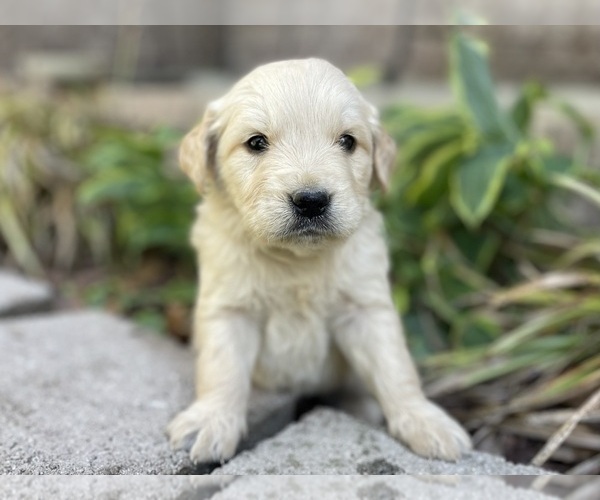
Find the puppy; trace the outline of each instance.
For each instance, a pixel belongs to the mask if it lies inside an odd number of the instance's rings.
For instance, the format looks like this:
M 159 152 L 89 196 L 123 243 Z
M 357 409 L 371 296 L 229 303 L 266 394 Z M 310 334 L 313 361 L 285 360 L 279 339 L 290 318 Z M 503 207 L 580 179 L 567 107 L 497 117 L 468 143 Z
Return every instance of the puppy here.
M 395 160 L 395 145 L 379 126 L 377 112 L 339 70 L 323 60 L 311 59 L 278 62 L 261 66 L 242 79 L 222 98 L 210 104 L 200 124 L 183 139 L 179 163 L 203 194 L 191 240 L 198 253 L 201 281 L 194 317 L 194 342 L 198 352 L 195 402 L 172 421 L 168 429 L 172 447 L 180 447 L 195 434 L 190 457 L 197 462 L 229 459 L 246 431 L 246 415 L 251 384 L 270 389 L 289 389 L 311 392 L 336 388 L 352 370 L 365 384 L 381 405 L 390 434 L 424 457 L 454 460 L 471 447 L 469 437 L 456 421 L 425 397 L 404 340 L 401 323 L 392 301 L 388 279 L 388 256 L 384 241 L 382 218 L 369 201 L 370 186 L 387 186 Z

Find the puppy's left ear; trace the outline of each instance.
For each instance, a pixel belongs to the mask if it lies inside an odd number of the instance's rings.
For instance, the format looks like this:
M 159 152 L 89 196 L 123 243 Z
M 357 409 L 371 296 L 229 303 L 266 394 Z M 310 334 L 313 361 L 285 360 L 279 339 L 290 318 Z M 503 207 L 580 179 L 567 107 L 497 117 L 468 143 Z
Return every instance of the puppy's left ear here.
M 373 135 L 373 175 L 371 181 L 371 186 L 379 185 L 385 192 L 389 185 L 396 162 L 397 147 L 391 136 L 386 133 L 380 125 L 376 109 L 372 107 L 373 113 L 372 125 Z
M 372 181 L 375 181 L 385 192 L 389 185 L 396 162 L 396 158 L 397 148 L 395 142 L 383 129 L 379 128 L 374 140 L 374 148 L 373 159 L 374 175 Z

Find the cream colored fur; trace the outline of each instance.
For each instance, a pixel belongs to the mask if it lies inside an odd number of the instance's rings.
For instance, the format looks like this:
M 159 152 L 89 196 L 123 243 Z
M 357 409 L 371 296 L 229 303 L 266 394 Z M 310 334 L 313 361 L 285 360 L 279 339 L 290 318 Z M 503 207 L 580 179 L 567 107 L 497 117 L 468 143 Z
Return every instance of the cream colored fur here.
M 359 376 L 381 405 L 390 433 L 422 456 L 454 460 L 471 445 L 463 429 L 441 409 L 426 399 L 405 343 L 401 323 L 392 302 L 387 276 L 388 262 L 381 217 L 370 204 L 369 189 L 374 181 L 386 186 L 394 162 L 395 145 L 380 128 L 376 112 L 339 70 L 321 59 L 276 62 L 255 69 L 221 99 L 209 105 L 203 120 L 183 141 L 180 162 L 203 195 L 191 239 L 198 252 L 201 277 L 194 321 L 194 342 L 198 352 L 195 402 L 173 420 L 168 429 L 173 447 L 182 446 L 187 438 L 196 435 L 190 456 L 196 461 L 223 460 L 232 456 L 246 429 L 246 415 L 251 383 L 270 389 L 288 389 L 312 392 L 329 389 L 344 382 L 350 368 Z M 327 190 L 331 195 L 328 231 L 322 234 L 296 235 L 290 193 L 306 188 Z M 255 134 L 265 135 L 270 146 L 264 153 L 251 152 L 245 143 Z M 341 149 L 338 138 L 349 133 L 356 139 L 355 151 Z

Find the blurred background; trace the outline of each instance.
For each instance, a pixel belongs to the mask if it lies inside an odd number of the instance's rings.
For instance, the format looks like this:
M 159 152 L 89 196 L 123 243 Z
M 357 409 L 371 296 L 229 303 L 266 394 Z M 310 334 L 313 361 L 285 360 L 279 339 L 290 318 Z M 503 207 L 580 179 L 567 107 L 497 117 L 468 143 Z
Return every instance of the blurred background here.
M 199 196 L 177 168 L 176 151 L 180 138 L 201 116 L 207 102 L 224 94 L 235 80 L 258 64 L 279 59 L 314 56 L 326 58 L 346 71 L 367 97 L 380 108 L 383 123 L 399 144 L 398 169 L 388 194 L 374 193 L 374 200 L 385 214 L 392 259 L 391 275 L 395 302 L 404 319 L 411 348 L 419 362 L 428 393 L 446 405 L 472 431 L 477 447 L 519 462 L 535 461 L 560 471 L 581 474 L 600 474 L 600 356 L 600 149 L 594 132 L 600 122 L 600 26 L 127 26 L 0 26 L 0 265 L 51 280 L 60 292 L 59 308 L 98 306 L 129 316 L 156 331 L 187 341 L 196 285 L 194 257 L 188 246 L 188 232 Z M 556 449 L 536 457 L 543 445 L 564 425 L 574 424 Z M 562 3 L 566 17 L 577 4 Z

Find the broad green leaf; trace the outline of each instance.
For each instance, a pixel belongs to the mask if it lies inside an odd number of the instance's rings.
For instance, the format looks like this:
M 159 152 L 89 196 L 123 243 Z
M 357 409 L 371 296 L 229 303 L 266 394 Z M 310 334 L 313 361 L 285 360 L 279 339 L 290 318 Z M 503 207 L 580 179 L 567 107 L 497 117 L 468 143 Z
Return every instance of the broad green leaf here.
M 424 198 L 430 202 L 435 202 L 442 196 L 448 195 L 443 191 L 447 190 L 448 182 L 447 182 L 449 171 L 454 163 L 463 152 L 463 144 L 459 137 L 442 145 L 436 149 L 425 159 L 416 179 L 407 192 L 407 200 L 413 204 L 417 204 Z
M 497 101 L 485 51 L 482 43 L 462 33 L 458 33 L 452 38 L 451 49 L 451 78 L 454 85 L 457 100 L 470 118 L 474 126 L 485 139 L 516 140 L 518 134 L 515 126 L 500 109 Z
M 400 161 L 406 165 L 413 164 L 414 168 L 420 169 L 420 162 L 431 152 L 451 141 L 455 140 L 460 136 L 461 130 L 454 126 L 431 127 L 413 135 L 410 138 L 400 145 Z
M 387 131 L 398 141 L 402 144 L 416 133 L 429 130 L 440 127 L 452 127 L 461 130 L 464 126 L 464 118 L 452 109 L 424 109 L 405 105 L 392 107 L 389 111 L 382 112 L 382 121 Z
M 475 228 L 488 216 L 500 194 L 512 157 L 514 149 L 511 144 L 503 143 L 485 146 L 469 158 L 457 166 L 450 179 L 450 195 L 453 208 L 468 227 Z

